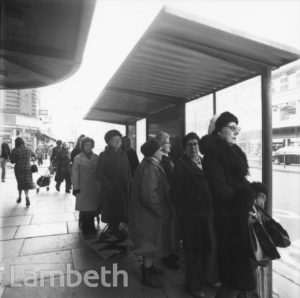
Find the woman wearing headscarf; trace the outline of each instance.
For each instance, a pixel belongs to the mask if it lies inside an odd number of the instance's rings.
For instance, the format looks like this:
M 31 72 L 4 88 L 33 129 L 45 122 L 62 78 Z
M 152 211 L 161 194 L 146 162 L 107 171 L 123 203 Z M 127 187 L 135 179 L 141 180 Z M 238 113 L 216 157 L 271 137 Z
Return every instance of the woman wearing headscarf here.
M 108 224 L 109 228 L 109 232 L 116 236 L 117 238 L 124 237 L 124 231 L 120 231 L 120 223 L 128 223 L 128 203 L 131 187 L 131 170 L 127 155 L 121 148 L 122 142 L 122 134 L 117 130 L 111 130 L 106 133 L 104 138 L 107 144 L 106 148 L 99 156 L 96 169 L 96 177 L 100 185 L 100 205 L 101 221 Z
M 213 117 L 209 129 L 209 134 L 203 137 L 200 142 L 200 151 L 204 154 L 203 165 L 203 170 L 209 184 L 213 199 L 213 203 L 217 244 L 219 273 L 222 285 L 216 296 L 217 298 L 224 297 L 236 297 L 248 291 L 255 291 L 256 287 L 256 276 L 255 272 L 256 266 L 252 258 L 246 237 L 247 233 L 248 217 L 248 212 L 252 209 L 253 203 L 265 198 L 263 193 L 255 199 L 255 193 L 250 182 L 246 178 L 248 174 L 248 165 L 246 155 L 236 143 L 240 129 L 238 120 L 236 116 L 229 112 L 225 112 L 220 115 Z M 260 183 L 262 192 L 266 189 Z
M 211 196 L 208 185 L 202 170 L 202 163 L 199 151 L 199 147 L 200 139 L 196 133 L 192 132 L 183 137 L 182 143 L 184 152 L 183 156 L 175 165 L 172 183 L 172 198 L 176 209 L 183 242 L 183 248 L 185 253 L 186 275 L 186 290 L 195 297 L 204 297 L 203 288 L 205 280 L 205 271 L 208 264 L 207 263 L 213 250 L 215 243 L 213 221 L 213 213 Z
M 169 185 L 165 173 L 160 164 L 162 156 L 161 145 L 155 138 L 149 140 L 141 146 L 141 151 L 145 157 L 137 169 L 134 179 L 132 196 L 130 202 L 129 232 L 130 238 L 134 244 L 134 253 L 143 257 L 142 274 L 142 283 L 153 288 L 162 288 L 164 285 L 158 276 L 163 273 L 161 269 L 153 266 L 153 260 L 168 256 L 174 249 L 174 238 L 170 231 L 170 227 L 172 220 L 172 208 L 169 196 Z
M 81 152 L 75 156 L 72 167 L 72 175 L 73 193 L 76 197 L 76 202 L 75 209 L 79 211 L 80 223 L 83 233 L 86 234 L 92 233 L 96 231 L 94 223 L 94 217 L 99 207 L 98 187 L 98 183 L 95 175 L 98 155 L 94 154 L 92 150 L 94 147 L 94 140 L 85 136 L 81 141 Z
M 34 155 L 31 150 L 25 146 L 25 142 L 22 138 L 18 137 L 15 141 L 15 147 L 12 151 L 10 159 L 11 163 L 15 164 L 14 169 L 16 180 L 17 180 L 19 196 L 18 195 L 17 203 L 21 202 L 22 191 L 24 191 L 26 198 L 26 207 L 30 206 L 30 200 L 28 194 L 30 189 L 34 189 L 35 187 L 32 176 L 31 167 L 31 159 Z
M 71 187 L 71 172 L 70 153 L 68 147 L 68 145 L 65 141 L 62 145 L 62 149 L 56 153 L 56 162 L 57 170 L 55 178 L 56 184 L 56 190 L 60 192 L 60 187 L 61 183 L 65 180 L 65 191 L 66 193 L 70 193 Z
M 1 178 L 2 182 L 5 182 L 6 174 L 6 165 L 8 160 L 9 160 L 11 153 L 9 146 L 7 143 L 3 142 L 1 145 L 1 153 L 0 157 L 1 169 Z

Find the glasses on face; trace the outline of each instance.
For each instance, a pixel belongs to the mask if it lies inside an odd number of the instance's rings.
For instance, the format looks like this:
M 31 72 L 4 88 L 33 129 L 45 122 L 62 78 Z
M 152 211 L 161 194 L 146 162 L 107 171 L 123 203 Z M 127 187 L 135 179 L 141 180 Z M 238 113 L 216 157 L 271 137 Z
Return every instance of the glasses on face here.
M 192 143 L 187 143 L 187 145 L 186 146 L 190 148 L 195 147 L 199 145 L 198 142 L 190 142 Z
M 230 128 L 229 129 L 233 132 L 238 132 L 238 134 L 241 130 L 241 127 L 232 125 L 228 125 L 224 127 Z

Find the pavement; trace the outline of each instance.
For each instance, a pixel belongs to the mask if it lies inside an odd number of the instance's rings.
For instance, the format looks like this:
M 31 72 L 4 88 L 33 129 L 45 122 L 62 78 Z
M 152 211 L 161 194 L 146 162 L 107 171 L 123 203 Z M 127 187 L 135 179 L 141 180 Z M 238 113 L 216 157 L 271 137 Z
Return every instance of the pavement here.
M 130 251 L 120 253 L 114 250 L 105 250 L 97 237 L 85 238 L 78 228 L 78 214 L 75 210 L 75 198 L 70 194 L 55 191 L 54 182 L 50 186 L 49 191 L 42 187 L 38 193 L 34 190 L 30 191 L 31 206 L 26 208 L 24 196 L 20 204 L 16 204 L 17 192 L 17 185 L 12 168 L 8 169 L 6 183 L 0 183 L 0 256 L 1 260 L 0 275 L 1 284 L 0 291 L 0 296 L 7 298 L 20 297 L 56 297 L 126 297 L 155 297 L 159 298 L 168 297 L 192 297 L 184 291 L 184 272 L 182 267 L 179 271 L 174 271 L 160 265 L 165 271 L 163 278 L 165 285 L 163 289 L 154 289 L 141 285 L 140 262 Z M 215 296 L 215 289 L 207 286 L 204 290 L 208 298 Z M 46 171 L 46 167 L 39 169 L 38 173 L 33 175 L 35 180 Z M 105 226 L 100 222 L 99 231 Z
M 44 187 L 38 193 L 34 190 L 30 191 L 31 206 L 26 208 L 24 197 L 20 204 L 16 204 L 17 192 L 17 185 L 12 168 L 8 168 L 6 183 L 0 183 L 0 257 L 1 261 L 0 270 L 0 297 L 10 298 L 17 297 L 86 297 L 131 297 L 171 297 L 177 298 L 192 297 L 184 291 L 184 270 L 182 265 L 179 271 L 171 270 L 158 263 L 165 271 L 163 278 L 165 285 L 163 289 L 156 290 L 140 285 L 140 261 L 128 250 L 122 253 L 116 249 L 106 249 L 104 244 L 98 241 L 97 236 L 88 238 L 83 236 L 78 227 L 78 214 L 75 210 L 75 198 L 70 194 L 56 191 L 53 182 L 48 192 Z M 295 242 L 289 250 L 281 250 L 282 259 L 273 263 L 273 297 L 292 298 L 300 297 L 300 268 L 294 257 L 300 255 L 300 244 Z M 207 285 L 204 290 L 207 298 L 215 297 L 215 289 Z M 35 180 L 46 171 L 47 167 L 39 167 L 39 172 L 33 175 Z M 104 224 L 100 222 L 98 233 L 104 228 Z M 182 253 L 180 263 L 183 264 Z M 65 189 L 62 184 L 61 190 Z

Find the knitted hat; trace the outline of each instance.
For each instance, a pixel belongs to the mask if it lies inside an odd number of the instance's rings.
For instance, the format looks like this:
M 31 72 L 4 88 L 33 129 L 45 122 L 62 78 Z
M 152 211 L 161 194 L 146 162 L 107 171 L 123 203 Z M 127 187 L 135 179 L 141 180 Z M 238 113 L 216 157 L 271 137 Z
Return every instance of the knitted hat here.
M 161 146 L 159 142 L 154 138 L 152 138 L 147 141 L 141 146 L 141 151 L 145 157 L 148 157 L 153 155 Z
M 214 115 L 210 121 L 210 123 L 208 129 L 208 134 L 215 134 L 218 132 L 229 123 L 232 122 L 238 124 L 238 118 L 230 112 L 226 111 L 221 114 L 218 114 Z
M 106 143 L 108 144 L 112 137 L 116 136 L 120 136 L 122 139 L 122 137 L 121 133 L 117 130 L 111 130 L 107 132 L 104 137 Z

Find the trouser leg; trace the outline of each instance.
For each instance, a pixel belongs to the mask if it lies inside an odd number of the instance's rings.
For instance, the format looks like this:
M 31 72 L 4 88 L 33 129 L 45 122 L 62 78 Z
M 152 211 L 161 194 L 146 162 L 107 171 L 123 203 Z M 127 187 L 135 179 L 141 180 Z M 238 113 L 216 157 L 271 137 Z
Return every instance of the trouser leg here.
M 194 254 L 185 252 L 186 275 L 186 287 L 190 290 L 195 291 L 199 291 L 203 289 L 204 282 L 205 276 L 204 271 L 205 273 L 205 264 L 204 259 L 206 255 L 200 254 Z
M 66 187 L 66 191 L 69 191 L 71 188 L 71 178 L 70 174 L 67 174 L 65 179 Z
M 6 177 L 6 160 L 2 160 L 4 161 L 1 161 L 1 167 L 2 171 L 1 176 L 2 181 L 4 181 Z

